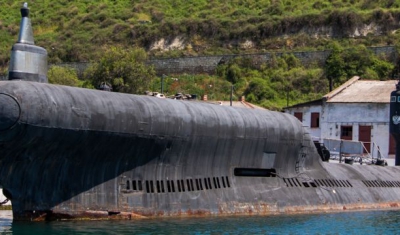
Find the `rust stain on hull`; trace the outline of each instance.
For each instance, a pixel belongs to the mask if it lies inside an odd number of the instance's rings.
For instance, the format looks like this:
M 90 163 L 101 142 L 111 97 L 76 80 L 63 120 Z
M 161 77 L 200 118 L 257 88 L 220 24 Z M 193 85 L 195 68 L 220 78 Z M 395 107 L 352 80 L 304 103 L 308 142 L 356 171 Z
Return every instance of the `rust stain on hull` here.
M 134 212 L 122 212 L 96 211 L 92 210 L 79 212 L 77 211 L 70 212 L 38 211 L 26 212 L 22 214 L 15 215 L 14 219 L 17 220 L 44 221 L 67 220 L 127 220 L 150 219 L 164 218 L 195 217 L 222 216 L 263 216 L 280 215 L 284 214 L 288 215 L 303 214 L 326 213 L 334 213 L 346 211 L 383 210 L 398 210 L 400 206 L 400 202 L 386 202 L 384 203 L 358 203 L 342 205 L 340 204 L 304 206 L 288 206 L 280 208 L 274 205 L 261 204 L 259 205 L 247 205 L 246 209 L 244 204 L 234 210 L 226 210 L 228 211 L 221 210 L 217 213 L 205 210 L 191 210 L 168 213 L 164 211 L 156 211 L 152 213 Z

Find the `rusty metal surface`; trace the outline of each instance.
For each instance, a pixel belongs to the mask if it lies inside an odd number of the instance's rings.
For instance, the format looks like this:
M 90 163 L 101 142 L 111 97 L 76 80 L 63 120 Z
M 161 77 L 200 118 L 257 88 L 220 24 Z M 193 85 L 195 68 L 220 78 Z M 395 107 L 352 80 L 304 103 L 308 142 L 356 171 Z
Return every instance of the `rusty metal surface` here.
M 184 211 L 166 215 L 163 211 L 151 214 L 143 215 L 132 212 L 121 212 L 111 213 L 108 211 L 85 211 L 69 213 L 59 213 L 52 211 L 41 211 L 27 212 L 23 214 L 18 214 L 16 220 L 35 221 L 43 221 L 66 220 L 128 220 L 155 219 L 166 216 L 185 217 L 195 217 L 218 216 L 264 216 L 284 214 L 288 215 L 299 214 L 322 213 L 331 213 L 349 211 L 382 210 L 398 210 L 400 205 L 397 201 L 395 202 L 372 203 L 364 204 L 362 203 L 330 205 L 300 206 L 290 206 L 283 208 L 278 208 L 274 206 L 252 204 L 246 205 L 240 205 L 241 209 L 235 212 L 217 213 L 212 213 L 208 211 L 201 210 L 195 211 Z M 244 211 L 243 208 L 247 208 Z

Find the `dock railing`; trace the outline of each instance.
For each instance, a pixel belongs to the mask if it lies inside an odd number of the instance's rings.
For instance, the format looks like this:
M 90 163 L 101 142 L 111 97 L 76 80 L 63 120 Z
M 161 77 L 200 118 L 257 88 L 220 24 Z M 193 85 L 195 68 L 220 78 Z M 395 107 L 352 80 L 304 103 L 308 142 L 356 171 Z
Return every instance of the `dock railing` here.
M 339 160 L 339 162 L 345 161 L 350 159 L 354 162 L 369 164 L 375 164 L 378 159 L 382 159 L 384 156 L 380 150 L 379 146 L 373 142 L 364 142 L 351 140 L 333 139 L 321 139 L 321 141 L 325 147 L 329 150 L 330 154 L 330 159 L 335 160 Z M 370 150 L 366 148 L 366 144 L 370 144 Z

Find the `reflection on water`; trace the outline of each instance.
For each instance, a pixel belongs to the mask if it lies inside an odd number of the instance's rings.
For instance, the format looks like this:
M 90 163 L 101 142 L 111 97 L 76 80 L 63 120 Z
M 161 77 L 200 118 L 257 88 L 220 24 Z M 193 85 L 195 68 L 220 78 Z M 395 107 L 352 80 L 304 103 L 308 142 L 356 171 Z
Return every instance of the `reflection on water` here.
M 343 213 L 298 215 L 286 216 L 288 215 L 270 216 L 252 216 L 192 218 L 149 219 L 125 221 L 66 221 L 44 222 L 12 222 L 11 215 L 11 211 L 8 212 L 0 211 L 0 234 L 396 234 L 400 225 L 400 211 L 349 212 Z
M 11 230 L 12 218 L 12 211 L 10 210 L 0 210 L 0 231 L 2 234 L 7 231 L 9 231 Z

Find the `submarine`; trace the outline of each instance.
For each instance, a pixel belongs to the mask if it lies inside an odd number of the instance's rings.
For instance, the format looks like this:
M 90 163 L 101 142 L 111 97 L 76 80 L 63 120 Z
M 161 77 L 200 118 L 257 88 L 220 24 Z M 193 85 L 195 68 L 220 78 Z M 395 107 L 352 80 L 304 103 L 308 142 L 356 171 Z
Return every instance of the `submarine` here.
M 12 48 L 9 69 L 9 80 L 0 82 L 0 184 L 3 188 L 3 194 L 12 202 L 13 220 L 18 221 L 36 221 L 98 219 L 130 219 L 197 216 L 264 215 L 332 212 L 358 210 L 400 209 L 400 166 L 353 165 L 328 162 L 322 160 L 306 128 L 292 115 L 268 110 L 240 108 L 210 104 L 198 101 L 163 99 L 142 95 L 127 94 L 48 84 L 46 75 L 47 69 L 47 51 L 34 43 L 28 7 L 25 3 L 21 9 L 22 20 L 18 41 Z

